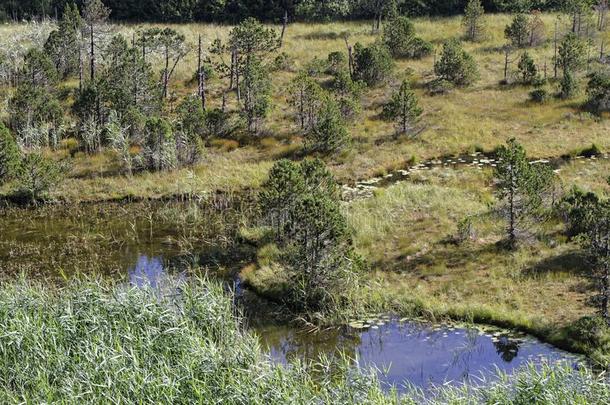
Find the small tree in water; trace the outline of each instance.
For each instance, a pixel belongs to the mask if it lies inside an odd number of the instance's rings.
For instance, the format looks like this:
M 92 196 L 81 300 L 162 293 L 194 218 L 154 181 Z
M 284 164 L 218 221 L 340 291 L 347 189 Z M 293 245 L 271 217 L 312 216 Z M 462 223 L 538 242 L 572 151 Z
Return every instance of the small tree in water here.
M 545 164 L 530 164 L 527 159 L 525 149 L 514 139 L 510 139 L 505 146 L 501 146 L 498 152 L 498 163 L 494 173 L 496 184 L 496 196 L 499 202 L 498 210 L 508 223 L 507 230 L 507 245 L 510 250 L 516 248 L 518 237 L 526 232 L 528 225 L 528 221 L 540 214 L 543 206 L 545 196 L 552 185 L 553 173 L 549 166 Z
M 289 284 L 283 297 L 284 301 L 296 311 L 308 313 L 328 310 L 341 303 L 336 299 L 346 295 L 353 283 L 353 277 L 360 261 L 353 251 L 351 233 L 339 204 L 339 186 L 321 160 L 306 160 L 299 164 L 287 160 L 283 160 L 276 163 L 271 170 L 268 181 L 264 184 L 260 196 L 260 206 L 266 221 L 273 228 L 276 242 L 282 253 L 278 259 L 288 275 Z

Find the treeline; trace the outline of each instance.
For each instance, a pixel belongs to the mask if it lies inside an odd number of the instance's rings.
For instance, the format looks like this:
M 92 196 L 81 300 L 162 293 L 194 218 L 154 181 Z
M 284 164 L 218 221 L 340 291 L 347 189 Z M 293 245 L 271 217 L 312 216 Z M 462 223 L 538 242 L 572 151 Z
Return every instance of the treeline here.
M 107 0 L 106 4 L 112 11 L 111 20 L 138 21 L 184 22 L 195 21 L 218 22 L 238 22 L 248 17 L 254 17 L 265 22 L 279 22 L 287 18 L 292 21 L 321 21 L 339 19 L 366 19 L 377 18 L 393 9 L 405 15 L 416 16 L 435 16 L 461 14 L 468 0 L 255 0 L 176 0 L 172 1 L 160 0 Z M 17 20 L 48 17 L 55 18 L 60 17 L 68 4 L 75 3 L 81 8 L 87 0 L 0 0 L 0 17 L 5 20 Z M 570 2 L 580 2 L 584 0 L 484 0 L 483 5 L 488 12 L 518 12 L 532 9 L 545 10 L 552 10 Z

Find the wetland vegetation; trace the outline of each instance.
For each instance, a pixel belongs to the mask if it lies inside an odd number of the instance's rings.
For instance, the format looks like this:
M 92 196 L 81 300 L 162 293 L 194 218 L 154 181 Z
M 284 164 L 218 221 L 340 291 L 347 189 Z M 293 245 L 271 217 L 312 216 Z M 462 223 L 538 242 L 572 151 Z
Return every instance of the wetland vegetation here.
M 249 1 L 152 2 L 146 13 L 139 1 L 66 1 L 0 2 L 0 111 L 0 397 L 3 402 L 68 402 L 359 403 L 607 403 L 610 395 L 604 372 L 610 365 L 610 103 L 607 1 L 584 0 L 550 2 L 362 0 L 271 2 L 265 14 Z

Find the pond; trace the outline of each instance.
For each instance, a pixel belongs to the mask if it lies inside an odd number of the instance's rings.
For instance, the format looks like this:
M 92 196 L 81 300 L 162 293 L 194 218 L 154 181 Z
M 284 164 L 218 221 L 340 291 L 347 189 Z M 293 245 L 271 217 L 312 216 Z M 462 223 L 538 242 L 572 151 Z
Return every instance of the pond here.
M 125 281 L 136 286 L 147 285 L 160 290 L 169 289 L 166 279 L 187 279 L 193 267 L 204 266 L 234 289 L 240 289 L 231 276 L 248 262 L 253 253 L 252 249 L 237 242 L 237 232 L 247 208 L 235 201 L 218 206 L 189 202 L 118 204 L 95 204 L 72 207 L 57 206 L 28 210 L 9 208 L 0 213 L 0 274 L 23 273 L 30 277 L 65 277 L 75 273 L 99 274 Z M 266 326 L 259 320 L 253 328 L 273 361 L 287 363 L 293 359 L 317 360 L 320 355 L 331 357 L 343 353 L 363 367 L 373 367 L 382 371 L 380 378 L 387 388 L 393 385 L 403 389 L 405 381 L 425 389 L 432 384 L 457 383 L 492 377 L 497 369 L 509 372 L 531 361 L 536 363 L 562 361 L 577 363 L 577 357 L 530 337 L 503 331 L 428 324 L 384 315 L 360 321 L 332 330 L 310 333 L 286 326 Z M 250 308 L 251 312 L 264 313 L 262 300 L 252 300 L 258 308 Z
M 466 382 L 477 383 L 494 378 L 498 370 L 509 373 L 529 363 L 536 364 L 562 362 L 575 366 L 582 361 L 581 357 L 558 349 L 529 336 L 489 327 L 480 328 L 421 322 L 385 316 L 371 321 L 371 327 L 365 329 L 345 327 L 340 329 L 311 333 L 282 326 L 274 326 L 256 329 L 262 344 L 274 361 L 285 364 L 296 358 L 316 361 L 320 355 L 332 358 L 341 352 L 345 354 L 361 367 L 378 369 L 381 382 L 388 388 L 394 385 L 400 393 L 405 391 L 407 382 L 425 391 L 435 385 L 448 383 L 459 384 Z

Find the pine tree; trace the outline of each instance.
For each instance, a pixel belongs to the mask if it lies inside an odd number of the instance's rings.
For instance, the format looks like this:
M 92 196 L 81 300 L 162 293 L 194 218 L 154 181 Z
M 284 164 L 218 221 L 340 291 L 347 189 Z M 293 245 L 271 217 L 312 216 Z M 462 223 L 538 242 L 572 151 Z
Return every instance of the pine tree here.
M 18 167 L 20 163 L 21 154 L 17 143 L 8 129 L 0 122 L 0 186 L 1 186 L 10 180 L 16 175 Z
M 458 86 L 464 86 L 469 85 L 478 80 L 479 76 L 478 70 L 474 58 L 463 49 L 459 41 L 455 40 L 450 40 L 444 44 L 441 57 L 436 63 L 434 67 L 436 75 L 441 79 L 445 80 Z
M 525 150 L 515 139 L 510 139 L 505 146 L 501 146 L 498 151 L 498 164 L 494 172 L 496 184 L 496 196 L 499 201 L 499 212 L 505 217 L 508 224 L 506 241 L 508 248 L 513 249 L 517 246 L 518 237 L 526 233 L 528 226 L 528 221 L 532 221 L 540 211 L 543 206 L 545 196 L 552 184 L 553 172 L 547 164 L 529 164 Z
M 522 47 L 528 44 L 529 40 L 529 23 L 527 17 L 522 13 L 516 15 L 510 25 L 507 26 L 505 30 L 505 37 L 510 40 L 513 46 L 518 47 Z
M 593 193 L 580 193 L 574 192 L 568 199 L 568 218 L 571 230 L 575 231 L 576 239 L 587 252 L 592 265 L 589 269 L 591 278 L 593 279 L 598 290 L 595 300 L 601 316 L 610 325 L 609 305 L 610 301 L 610 200 L 601 198 Z
M 522 83 L 527 84 L 531 84 L 537 79 L 538 75 L 538 70 L 534 61 L 528 53 L 524 52 L 521 57 L 518 64 L 518 70 L 521 77 Z
M 464 11 L 463 24 L 466 29 L 466 38 L 471 41 L 476 41 L 481 39 L 483 35 L 483 29 L 484 31 L 483 22 L 484 9 L 480 0 L 469 0 Z
M 414 125 L 417 121 L 422 113 L 422 110 L 419 106 L 417 97 L 411 89 L 407 80 L 404 79 L 398 91 L 394 92 L 391 99 L 384 107 L 383 113 L 386 118 L 396 121 L 397 135 L 409 134 L 412 130 Z

